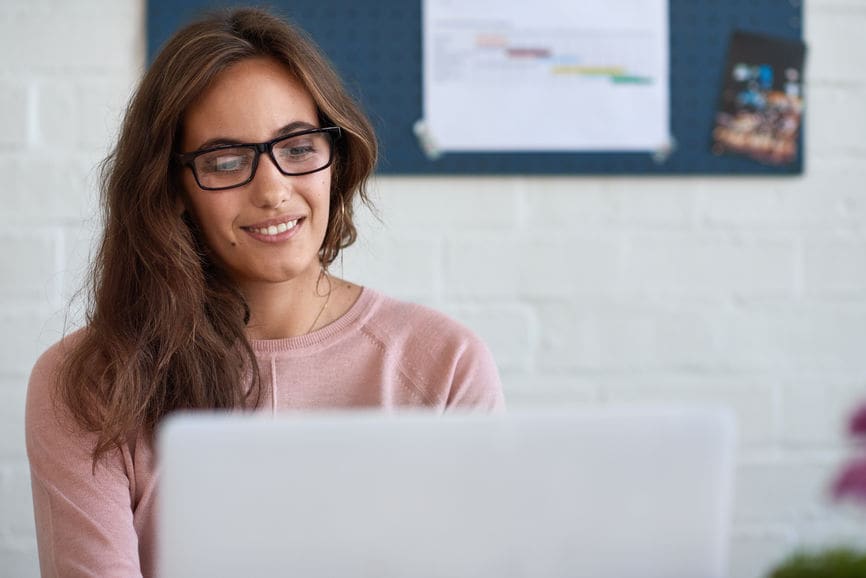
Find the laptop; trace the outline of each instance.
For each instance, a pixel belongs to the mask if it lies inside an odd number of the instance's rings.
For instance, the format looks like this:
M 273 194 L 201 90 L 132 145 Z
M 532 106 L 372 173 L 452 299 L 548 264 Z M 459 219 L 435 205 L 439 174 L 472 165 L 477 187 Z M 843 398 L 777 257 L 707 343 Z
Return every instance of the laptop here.
M 158 519 L 158 569 L 162 578 L 243 576 L 440 578 L 575 577 L 608 578 L 717 578 L 726 577 L 734 463 L 735 423 L 731 413 L 722 409 L 687 407 L 602 407 L 587 410 L 515 411 L 500 416 L 355 413 L 252 415 L 184 415 L 171 418 L 159 432 L 160 488 Z

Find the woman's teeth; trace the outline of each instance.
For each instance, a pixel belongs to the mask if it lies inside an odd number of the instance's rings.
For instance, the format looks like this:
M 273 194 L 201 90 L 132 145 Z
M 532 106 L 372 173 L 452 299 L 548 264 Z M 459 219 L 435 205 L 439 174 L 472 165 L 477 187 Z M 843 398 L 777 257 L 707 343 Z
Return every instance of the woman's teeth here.
M 271 236 L 283 233 L 295 227 L 297 223 L 297 220 L 293 220 L 286 223 L 281 223 L 278 225 L 273 225 L 263 228 L 250 228 L 250 231 L 263 235 L 267 235 Z

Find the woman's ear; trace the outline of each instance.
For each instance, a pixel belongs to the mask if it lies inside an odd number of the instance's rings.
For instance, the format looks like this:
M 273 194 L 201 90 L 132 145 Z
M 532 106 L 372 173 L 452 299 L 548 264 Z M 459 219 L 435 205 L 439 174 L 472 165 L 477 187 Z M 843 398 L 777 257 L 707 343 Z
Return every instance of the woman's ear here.
M 178 195 L 175 199 L 175 211 L 178 216 L 182 216 L 187 210 L 186 203 L 182 196 Z

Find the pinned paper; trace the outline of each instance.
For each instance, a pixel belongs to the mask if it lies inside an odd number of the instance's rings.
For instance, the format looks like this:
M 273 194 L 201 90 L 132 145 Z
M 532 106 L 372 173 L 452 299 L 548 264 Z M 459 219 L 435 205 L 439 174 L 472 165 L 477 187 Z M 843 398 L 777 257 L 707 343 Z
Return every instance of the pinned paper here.
M 677 144 L 674 137 L 670 136 L 666 144 L 658 148 L 653 154 L 653 162 L 657 164 L 664 164 L 670 157 L 677 148 Z
M 420 119 L 413 124 L 413 131 L 418 141 L 420 147 L 422 151 L 429 160 L 434 161 L 441 157 L 442 152 L 436 147 L 436 142 L 431 133 L 428 126 L 423 119 Z
M 502 2 L 498 0 L 423 0 L 423 112 L 427 133 L 436 134 L 436 151 L 491 152 L 607 151 L 652 153 L 667 146 L 670 130 L 668 0 L 568 0 L 534 0 L 530 2 Z

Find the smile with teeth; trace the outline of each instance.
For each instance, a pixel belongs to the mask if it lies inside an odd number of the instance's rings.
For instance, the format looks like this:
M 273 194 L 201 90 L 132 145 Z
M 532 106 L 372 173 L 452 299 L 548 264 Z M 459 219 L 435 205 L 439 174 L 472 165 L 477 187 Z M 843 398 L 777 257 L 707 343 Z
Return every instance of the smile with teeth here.
M 276 225 L 271 225 L 267 227 L 260 228 L 252 227 L 245 227 L 250 231 L 261 235 L 274 236 L 292 229 L 297 225 L 299 219 L 295 219 L 287 222 Z

